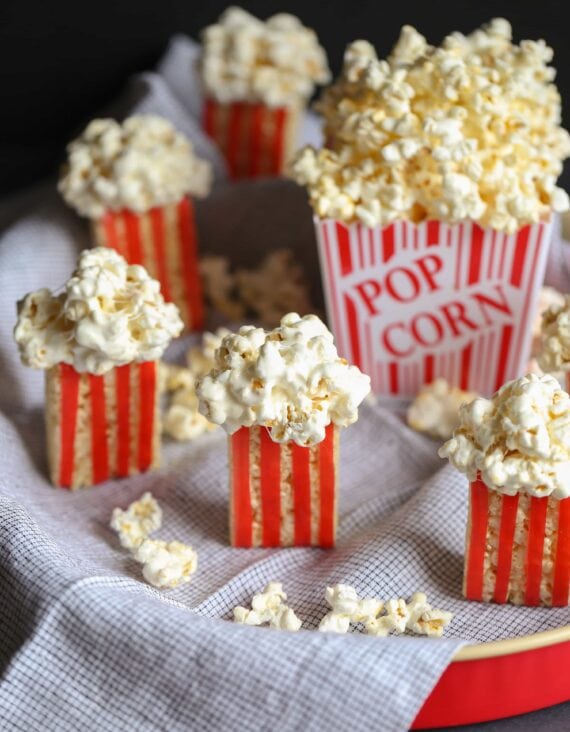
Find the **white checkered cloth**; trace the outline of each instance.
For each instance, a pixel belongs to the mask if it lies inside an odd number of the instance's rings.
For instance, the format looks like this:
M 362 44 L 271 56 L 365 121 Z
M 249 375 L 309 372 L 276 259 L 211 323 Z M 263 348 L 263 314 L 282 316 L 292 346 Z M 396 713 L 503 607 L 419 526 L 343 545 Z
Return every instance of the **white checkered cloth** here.
M 227 547 L 227 441 L 221 431 L 186 445 L 165 444 L 162 470 L 73 493 L 51 488 L 47 483 L 43 426 L 43 374 L 21 367 L 11 335 L 17 298 L 41 285 L 56 288 L 68 278 L 79 250 L 89 245 L 86 226 L 59 201 L 52 182 L 0 207 L 5 232 L 0 240 L 0 590 L 0 728 L 26 731 L 127 730 L 340 730 L 406 730 L 460 644 L 526 634 L 567 623 L 567 610 L 528 609 L 468 603 L 460 599 L 467 492 L 465 480 L 437 459 L 435 444 L 407 430 L 396 408 L 365 404 L 359 422 L 342 433 L 340 524 L 338 549 L 239 550 Z M 232 260 L 255 262 L 266 249 L 291 245 L 318 282 L 311 216 L 301 191 L 284 180 L 226 185 L 221 183 L 199 212 L 200 241 L 204 251 L 226 252 Z M 456 614 L 444 638 L 341 636 L 313 631 L 326 611 L 324 587 L 339 582 L 352 584 L 362 596 L 407 597 L 422 589 L 433 604 Z M 199 552 L 199 568 L 191 583 L 166 593 L 153 590 L 141 580 L 140 566 L 129 558 L 108 526 L 113 506 L 125 506 L 149 489 L 165 508 L 163 526 L 156 537 L 186 541 Z M 131 109 L 163 113 L 192 137 L 201 152 L 216 162 L 219 182 L 224 167 L 198 129 L 197 90 L 189 67 L 196 50 L 186 38 L 175 38 L 157 73 L 134 80 L 130 92 Z M 296 633 L 245 627 L 230 622 L 232 607 L 246 604 L 270 580 L 281 581 L 306 630 Z M 180 356 L 187 342 L 174 344 L 170 356 Z M 316 139 L 313 119 L 305 136 Z

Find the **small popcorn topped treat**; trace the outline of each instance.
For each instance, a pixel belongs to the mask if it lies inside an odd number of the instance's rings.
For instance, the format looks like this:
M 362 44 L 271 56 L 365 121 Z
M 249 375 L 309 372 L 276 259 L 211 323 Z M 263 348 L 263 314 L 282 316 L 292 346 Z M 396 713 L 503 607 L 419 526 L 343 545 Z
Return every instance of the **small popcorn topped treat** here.
M 74 488 L 101 482 L 112 476 L 126 476 L 149 468 L 158 463 L 160 440 L 157 363 L 172 339 L 180 334 L 183 325 L 175 305 L 164 301 L 159 283 L 151 278 L 142 266 L 128 264 L 119 254 L 108 248 L 97 248 L 81 253 L 76 270 L 59 295 L 45 288 L 29 294 L 18 304 L 18 318 L 14 333 L 23 364 L 46 371 L 46 409 L 48 452 L 51 479 L 54 484 Z
M 464 584 L 464 593 L 468 599 L 530 605 L 568 605 L 570 581 L 570 553 L 566 545 L 570 532 L 570 430 L 570 398 L 553 377 L 530 374 L 504 385 L 491 399 L 476 399 L 460 408 L 460 424 L 454 435 L 439 451 L 440 457 L 446 457 L 460 471 L 466 474 L 471 483 Z
M 459 408 L 463 403 L 468 403 L 477 397 L 476 393 L 462 390 L 456 387 L 451 387 L 444 379 L 440 378 L 424 386 L 409 407 L 407 413 L 407 421 L 410 427 L 419 432 L 423 432 L 436 439 L 447 440 L 452 436 L 453 431 L 459 424 Z
M 204 128 L 220 146 L 226 157 L 231 176 L 237 178 L 280 173 L 284 162 L 294 148 L 299 117 L 316 85 L 328 82 L 330 78 L 326 55 L 313 30 L 303 26 L 299 19 L 287 13 L 280 13 L 262 21 L 239 7 L 229 7 L 215 24 L 208 26 L 202 33 L 202 51 L 199 68 L 206 99 L 204 114 Z
M 556 183 L 570 150 L 570 135 L 561 126 L 561 100 L 553 81 L 552 52 L 542 40 L 513 43 L 508 21 L 498 18 L 469 35 L 454 32 L 434 48 L 413 28 L 405 25 L 391 56 L 381 61 L 369 42 L 359 40 L 348 45 L 341 77 L 326 90 L 318 106 L 325 119 L 326 147 L 318 151 L 309 145 L 298 152 L 289 167 L 292 178 L 307 188 L 314 215 L 329 322 L 343 354 L 370 374 L 374 393 L 410 398 L 424 385 L 442 376 L 451 386 L 487 395 L 525 370 L 530 352 L 531 320 L 545 270 L 553 213 L 569 209 L 569 197 Z
M 224 338 L 216 352 L 215 368 L 200 380 L 197 387 L 201 413 L 211 422 L 221 425 L 230 436 L 231 542 L 237 546 L 284 546 L 308 544 L 333 546 L 335 533 L 338 438 L 338 428 L 350 425 L 357 420 L 358 407 L 369 391 L 369 378 L 339 357 L 330 332 L 317 316 L 291 313 L 282 318 L 280 326 L 270 331 L 248 325 Z
M 143 264 L 160 282 L 165 300 L 177 303 L 187 327 L 201 328 L 203 317 L 194 216 L 190 197 L 203 197 L 209 194 L 212 180 L 211 164 L 195 155 L 191 142 L 166 119 L 152 114 L 128 117 L 122 124 L 112 119 L 94 119 L 80 136 L 68 145 L 68 159 L 59 183 L 59 189 L 68 204 L 92 221 L 97 244 L 115 249 L 132 264 Z

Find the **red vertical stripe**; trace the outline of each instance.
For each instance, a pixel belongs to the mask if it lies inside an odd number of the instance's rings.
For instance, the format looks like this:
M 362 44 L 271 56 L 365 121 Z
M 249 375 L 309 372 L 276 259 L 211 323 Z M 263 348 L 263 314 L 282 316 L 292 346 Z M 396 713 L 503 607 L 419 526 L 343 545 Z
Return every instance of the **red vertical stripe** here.
M 79 385 L 80 376 L 74 368 L 68 364 L 60 363 L 59 368 L 59 377 L 61 392 L 60 415 L 60 448 L 59 471 L 59 486 L 70 487 L 73 481 L 74 465 L 74 450 L 78 407 Z
M 463 224 L 459 224 L 457 228 L 458 233 L 457 248 L 456 262 L 455 279 L 455 288 L 456 290 L 460 288 L 462 284 L 461 279 L 462 279 L 461 274 L 462 258 L 463 248 L 463 244 L 464 228 Z
M 126 209 L 122 213 L 123 220 L 125 225 L 126 245 L 126 253 L 125 257 L 130 264 L 144 264 L 143 257 L 143 250 L 140 232 L 140 219 L 138 215 Z
M 505 325 L 503 328 L 501 340 L 497 374 L 495 385 L 495 390 L 499 389 L 504 383 L 508 359 L 510 351 L 510 347 L 513 330 L 513 325 Z
M 122 249 L 117 230 L 116 215 L 112 212 L 107 212 L 102 218 L 100 223 L 103 233 L 104 246 L 111 248 L 122 254 Z
M 382 243 L 383 251 L 382 256 L 384 262 L 388 262 L 394 254 L 395 249 L 394 238 L 394 224 L 390 224 L 390 225 L 384 228 L 382 232 Z
M 470 381 L 471 363 L 473 347 L 473 343 L 471 342 L 461 351 L 461 359 L 460 388 L 465 390 L 469 389 Z
M 349 230 L 346 225 L 337 221 L 335 225 L 336 229 L 339 257 L 341 270 L 341 277 L 351 273 L 353 268 L 350 244 Z
M 129 475 L 130 471 L 130 396 L 131 392 L 130 383 L 131 365 L 127 365 L 115 368 L 116 388 L 117 416 L 117 461 L 116 474 L 120 477 L 125 477 Z
M 181 251 L 181 258 L 184 283 L 191 319 L 191 325 L 194 330 L 199 330 L 203 328 L 204 318 L 204 312 L 201 283 L 198 266 L 197 232 L 194 217 L 193 207 L 189 198 L 184 196 L 177 206 L 178 232 Z
M 425 372 L 424 383 L 431 383 L 434 378 L 434 356 L 430 354 L 425 356 Z
M 340 315 L 339 310 L 340 306 L 336 284 L 337 279 L 335 270 L 333 264 L 331 249 L 333 245 L 329 238 L 328 228 L 325 222 L 319 221 L 318 225 L 323 236 L 324 240 L 325 257 L 328 270 L 328 275 L 327 282 L 330 283 L 331 291 L 333 327 L 335 337 L 340 354 L 345 353 L 344 342 L 341 332 L 340 325 Z
M 261 104 L 252 104 L 251 109 L 250 142 L 249 177 L 255 177 L 259 175 L 261 171 L 260 167 L 261 159 L 261 144 L 263 120 L 265 107 Z
M 139 423 L 138 458 L 138 465 L 141 472 L 146 470 L 152 465 L 156 393 L 156 362 L 149 361 L 138 364 L 139 374 L 139 396 L 140 400 Z
M 398 365 L 395 361 L 388 364 L 389 368 L 389 386 L 391 394 L 397 394 L 399 390 L 399 382 Z
M 108 479 L 109 475 L 108 441 L 107 430 L 106 403 L 104 385 L 104 377 L 91 374 L 88 375 L 89 382 L 91 406 L 91 427 L 92 449 L 92 479 L 94 484 L 102 482 Z
M 348 295 L 344 295 L 344 301 L 351 345 L 352 357 L 352 362 L 360 368 L 363 369 L 361 354 L 361 350 L 358 323 L 358 318 L 356 308 L 352 300 Z
M 334 547 L 335 542 L 335 532 L 334 528 L 335 512 L 336 478 L 336 462 L 334 438 L 335 428 L 331 423 L 326 429 L 325 439 L 319 445 L 319 472 L 320 494 L 320 522 L 319 545 L 324 548 Z
M 427 222 L 427 239 L 426 243 L 428 247 L 433 246 L 439 245 L 440 225 L 439 221 L 431 221 L 431 220 Z
M 488 517 L 488 489 L 482 481 L 477 480 L 471 483 L 470 492 L 470 520 L 471 524 L 467 550 L 465 595 L 467 599 L 481 601 L 483 589 L 483 576 Z
M 540 604 L 540 587 L 542 576 L 543 551 L 546 515 L 548 499 L 532 497 L 530 501 L 530 512 L 528 536 L 527 540 L 526 575 L 525 605 L 533 606 Z
M 513 542 L 519 496 L 517 494 L 513 496 L 501 495 L 501 514 L 496 578 L 493 598 L 496 603 L 505 603 L 507 599 L 512 560 Z
M 235 432 L 230 438 L 231 454 L 231 497 L 233 509 L 233 531 L 232 544 L 237 547 L 252 547 L 252 511 L 250 489 L 250 461 L 249 456 L 250 428 L 244 427 Z
M 172 298 L 170 287 L 168 272 L 166 264 L 167 260 L 164 209 L 161 207 L 157 207 L 150 210 L 150 216 L 153 242 L 159 281 L 161 285 L 161 293 L 166 301 L 171 302 Z
M 267 429 L 259 427 L 261 447 L 260 463 L 261 481 L 262 525 L 262 545 L 266 547 L 276 547 L 281 545 L 280 534 L 281 515 L 280 484 L 281 477 L 280 466 L 280 459 L 281 449 L 280 444 L 272 440 Z
M 483 243 L 484 231 L 482 227 L 475 223 L 472 224 L 471 247 L 468 280 L 468 284 L 473 284 L 480 281 L 483 247 Z
M 552 604 L 555 606 L 568 606 L 570 581 L 570 498 L 558 500 L 558 519 L 554 575 Z
M 300 446 L 291 442 L 293 476 L 295 529 L 294 542 L 296 546 L 311 545 L 311 495 L 310 464 L 310 452 L 309 448 Z
M 213 138 L 215 137 L 215 118 L 217 105 L 215 101 L 206 97 L 203 108 L 202 119 L 203 128 L 208 135 Z
M 227 136 L 225 148 L 226 152 L 226 159 L 230 178 L 235 179 L 240 177 L 240 172 L 238 162 L 239 153 L 242 142 L 241 137 L 241 129 L 244 116 L 244 103 L 234 102 L 229 105 L 229 118 L 227 130 Z
M 272 143 L 271 157 L 272 163 L 272 168 L 271 172 L 278 175 L 283 171 L 284 161 L 285 139 L 285 127 L 289 113 L 286 107 L 282 107 L 274 109 L 274 137 Z
M 518 232 L 515 243 L 515 253 L 512 265 L 511 276 L 510 280 L 513 286 L 520 287 L 522 281 L 527 250 L 529 242 L 531 227 L 528 225 L 525 226 Z

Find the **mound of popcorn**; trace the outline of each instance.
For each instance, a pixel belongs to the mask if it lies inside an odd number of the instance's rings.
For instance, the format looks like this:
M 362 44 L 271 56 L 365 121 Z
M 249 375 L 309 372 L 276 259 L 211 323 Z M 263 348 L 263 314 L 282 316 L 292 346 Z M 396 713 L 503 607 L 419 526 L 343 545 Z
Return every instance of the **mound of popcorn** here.
M 80 136 L 68 145 L 68 161 L 58 185 L 59 190 L 67 202 L 81 214 L 92 219 L 100 218 L 108 211 L 129 210 L 142 213 L 154 207 L 178 202 L 184 195 L 206 196 L 211 188 L 212 172 L 210 163 L 197 157 L 190 141 L 167 120 L 156 115 L 138 115 L 127 118 L 122 124 L 112 119 L 94 119 Z
M 445 440 L 450 438 L 455 428 L 459 427 L 459 409 L 462 404 L 470 402 L 478 396 L 476 393 L 468 391 L 452 386 L 443 378 L 439 378 L 423 386 L 418 394 L 407 410 L 407 421 L 409 426 L 416 431 L 425 433 L 436 439 Z
M 417 634 L 433 637 L 441 637 L 444 629 L 451 622 L 453 615 L 449 612 L 434 608 L 428 603 L 426 595 L 421 592 L 415 592 L 408 603 L 402 598 L 393 598 L 386 601 L 375 598 L 360 598 L 354 588 L 348 585 L 338 584 L 325 590 L 325 599 L 331 610 L 320 622 L 319 631 L 326 632 L 347 633 L 351 624 L 362 623 L 367 634 L 382 637 L 386 636 L 390 633 L 402 634 L 408 631 Z
M 61 294 L 56 295 L 46 288 L 31 293 L 18 303 L 18 318 L 14 333 L 23 364 L 34 368 L 47 369 L 59 363 L 71 364 L 76 371 L 102 375 L 115 367 L 134 362 L 154 361 L 160 358 L 172 339 L 180 334 L 183 328 L 177 307 L 171 303 L 165 303 L 158 284 L 141 265 L 129 265 L 124 258 L 112 249 L 101 247 L 82 251 L 75 271 Z
M 544 372 L 570 372 L 570 296 L 564 296 L 561 302 L 552 305 L 543 313 L 541 327 L 541 349 L 538 356 L 538 363 Z
M 370 390 L 370 378 L 338 356 L 332 334 L 316 315 L 300 316 L 296 313 L 290 313 L 282 318 L 279 326 L 269 331 L 251 326 L 242 326 L 237 333 L 224 337 L 215 355 L 215 368 L 198 382 L 197 389 L 201 413 L 211 422 L 222 425 L 228 434 L 232 434 L 242 427 L 267 426 L 272 440 L 283 443 L 291 440 L 302 446 L 313 445 L 324 440 L 326 427 L 331 423 L 344 427 L 356 422 L 358 407 Z
M 308 99 L 314 91 L 315 85 L 327 83 L 330 77 L 325 51 L 319 44 L 315 32 L 304 26 L 297 17 L 286 13 L 275 14 L 263 22 L 239 7 L 232 7 L 226 9 L 217 22 L 207 27 L 202 33 L 202 53 L 200 61 L 201 75 L 206 94 L 222 103 L 237 101 L 261 102 L 271 107 L 293 105 Z
M 510 233 L 570 207 L 567 193 L 555 185 L 564 161 L 570 154 L 570 136 L 561 126 L 561 102 L 554 81 L 555 71 L 549 64 L 554 53 L 542 40 L 513 43 L 510 24 L 505 19 L 494 19 L 486 26 L 466 36 L 456 32 L 446 37 L 440 47 L 433 47 L 412 27 L 404 26 L 396 46 L 387 60 L 380 60 L 370 43 L 358 40 L 348 46 L 341 76 L 324 94 L 318 106 L 325 119 L 325 135 L 330 149 L 302 148 L 291 165 L 292 176 L 308 189 L 317 216 L 381 227 L 399 219 L 417 222 L 427 219 L 455 222 L 470 220 Z
M 216 425 L 209 422 L 198 410 L 198 398 L 196 394 L 196 380 L 208 373 L 215 365 L 214 355 L 222 340 L 230 331 L 225 328 L 218 328 L 215 333 L 205 332 L 202 338 L 202 344 L 189 349 L 186 356 L 188 368 L 170 364 L 163 364 L 165 383 L 165 389 L 170 396 L 170 400 L 163 419 L 163 431 L 175 440 L 182 441 L 192 440 L 206 432 L 216 429 Z
M 460 408 L 460 424 L 453 437 L 440 448 L 439 455 L 449 459 L 456 469 L 466 474 L 471 482 L 479 476 L 486 486 L 506 495 L 525 494 L 538 497 L 551 496 L 557 500 L 570 496 L 570 398 L 552 375 L 529 375 L 506 383 L 491 399 L 478 398 Z
M 113 510 L 111 518 L 110 527 L 117 532 L 121 545 L 125 548 L 131 550 L 137 549 L 150 534 L 161 527 L 162 521 L 162 510 L 157 502 L 150 492 L 145 492 L 140 498 L 132 503 L 124 510 L 118 507 Z
M 233 611 L 234 621 L 241 624 L 253 626 L 259 626 L 267 623 L 269 627 L 296 632 L 301 628 L 302 623 L 293 610 L 284 603 L 287 597 L 280 582 L 269 582 L 262 592 L 254 595 L 251 603 L 252 609 L 250 610 L 242 606 L 235 607 Z

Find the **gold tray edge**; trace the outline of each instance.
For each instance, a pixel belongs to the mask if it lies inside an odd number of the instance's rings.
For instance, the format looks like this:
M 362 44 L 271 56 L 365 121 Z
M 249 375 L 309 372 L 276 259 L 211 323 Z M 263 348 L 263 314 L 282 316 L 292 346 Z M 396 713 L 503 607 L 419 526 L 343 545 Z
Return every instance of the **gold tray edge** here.
M 515 638 L 488 642 L 475 645 L 468 645 L 461 648 L 453 658 L 453 662 L 480 660 L 538 649 L 566 641 L 570 641 L 570 625 Z

